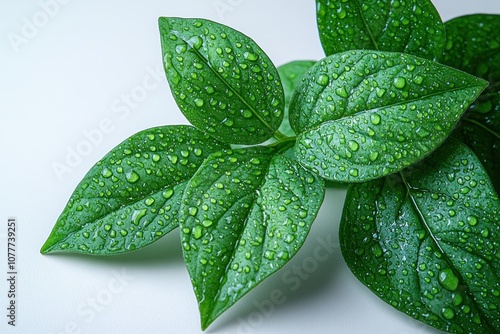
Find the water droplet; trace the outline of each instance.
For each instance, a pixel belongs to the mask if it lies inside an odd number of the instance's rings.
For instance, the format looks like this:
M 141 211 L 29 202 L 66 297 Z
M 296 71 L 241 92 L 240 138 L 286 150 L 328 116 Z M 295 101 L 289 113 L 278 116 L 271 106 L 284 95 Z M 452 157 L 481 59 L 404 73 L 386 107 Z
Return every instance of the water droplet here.
M 370 116 L 370 120 L 373 125 L 377 125 L 380 124 L 381 120 L 381 116 L 377 114 L 373 114 L 371 115 Z
M 351 141 L 353 140 L 349 141 L 348 145 L 351 150 L 355 152 L 356 151 L 359 149 L 359 144 L 355 141 Z
M 395 87 L 399 89 L 401 89 L 405 87 L 406 83 L 406 79 L 402 77 L 397 77 L 399 78 L 395 78 L 393 82 Z
M 348 94 L 345 88 L 346 87 L 340 87 L 335 90 L 335 91 L 337 95 L 341 97 L 346 98 L 348 97 Z
M 453 270 L 449 268 L 446 268 L 442 270 L 439 273 L 438 279 L 440 284 L 446 289 L 450 291 L 455 291 L 458 287 L 459 283 L 459 279 L 454 275 Z
M 329 82 L 329 78 L 328 75 L 322 74 L 321 74 L 316 81 L 317 83 L 318 84 L 322 86 L 327 86 Z
M 469 216 L 468 218 L 467 216 L 467 223 L 471 226 L 476 226 L 478 222 L 478 221 L 477 217 L 473 216 Z
M 151 197 L 145 200 L 145 203 L 147 206 L 151 206 L 155 201 L 155 199 Z
M 194 49 L 198 50 L 203 44 L 203 40 L 198 36 L 193 36 L 188 40 L 188 44 L 194 48 Z
M 154 162 L 158 162 L 160 159 L 160 155 L 156 154 L 153 154 L 152 159 Z
M 173 189 L 168 189 L 164 191 L 162 195 L 164 197 L 162 198 L 168 199 L 173 195 L 174 191 Z
M 112 176 L 112 174 L 111 170 L 107 169 L 109 168 L 104 168 L 102 172 L 103 173 L 101 173 L 104 178 L 108 178 Z
M 198 225 L 196 225 L 193 229 L 193 235 L 194 239 L 200 239 L 202 236 L 202 226 Z
M 252 61 L 256 61 L 258 58 L 258 56 L 250 52 L 245 52 L 243 55 L 246 60 Z
M 196 106 L 201 107 L 204 105 L 204 100 L 199 98 L 196 98 L 194 101 Z
M 135 210 L 133 214 L 132 215 L 131 220 L 132 218 L 132 223 L 136 225 L 139 225 L 140 219 L 144 217 L 146 215 L 147 211 L 147 209 L 144 209 L 140 210 Z
M 211 220 L 204 220 L 202 223 L 203 226 L 208 227 L 212 226 L 213 225 L 213 221 Z
M 454 319 L 455 313 L 453 309 L 448 307 L 446 307 L 441 310 L 442 317 L 448 320 Z
M 126 173 L 126 180 L 131 183 L 134 183 L 138 181 L 140 177 L 135 171 L 131 170 Z
M 378 152 L 374 151 L 372 153 L 371 151 L 369 158 L 371 162 L 372 160 L 372 162 L 376 160 L 378 158 L 379 154 Z
M 358 169 L 354 168 L 352 169 L 350 169 L 349 174 L 354 177 L 356 177 L 360 174 L 359 173 Z
M 242 116 L 245 118 L 251 118 L 253 114 L 251 110 L 245 109 L 244 111 L 243 109 Z
M 196 215 L 198 211 L 199 210 L 195 207 L 190 207 L 189 210 L 189 215 L 193 216 L 197 216 Z

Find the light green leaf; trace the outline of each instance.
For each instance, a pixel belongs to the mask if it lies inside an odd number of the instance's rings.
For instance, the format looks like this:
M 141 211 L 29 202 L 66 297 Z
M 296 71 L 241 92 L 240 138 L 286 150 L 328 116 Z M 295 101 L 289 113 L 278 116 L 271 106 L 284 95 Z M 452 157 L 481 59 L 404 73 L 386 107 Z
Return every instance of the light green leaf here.
M 155 241 L 178 226 L 177 216 L 184 189 L 188 181 L 209 154 L 228 147 L 191 126 L 163 126 L 142 131 L 132 136 L 116 147 L 92 167 L 76 188 L 65 208 L 58 219 L 49 237 L 41 249 L 42 253 L 62 251 L 101 255 L 119 254 L 143 247 Z
M 342 253 L 350 269 L 359 280 L 387 303 L 416 319 L 442 330 L 453 333 L 499 333 L 500 327 L 500 202 L 484 170 L 475 155 L 462 143 L 448 141 L 426 160 L 414 166 L 385 178 L 361 184 L 354 184 L 349 187 L 340 228 L 340 237 Z
M 290 125 L 289 120 L 289 113 L 288 111 L 291 99 L 296 87 L 299 83 L 302 77 L 306 72 L 310 68 L 315 64 L 315 61 L 302 60 L 304 61 L 293 61 L 285 64 L 278 67 L 278 70 L 284 90 L 285 102 L 285 114 L 283 122 L 279 129 L 280 132 L 290 137 L 296 136 Z
M 183 199 L 181 229 L 184 256 L 198 302 L 201 316 L 201 325 L 204 330 L 222 313 L 249 291 L 270 275 L 278 270 L 294 256 L 302 245 L 316 216 L 324 196 L 324 184 L 322 180 L 303 169 L 294 161 L 281 155 L 272 155 L 273 149 L 255 147 L 251 148 L 215 153 L 207 159 L 189 183 Z
M 326 55 L 357 49 L 368 49 L 386 51 L 404 52 L 433 60 L 439 60 L 445 44 L 445 33 L 443 23 L 436 9 L 429 0 L 407 0 L 403 1 L 385 0 L 316 0 L 317 8 L 317 19 L 320 38 Z
M 482 14 L 476 14 L 456 18 L 446 23 L 447 39 L 446 49 L 443 58 L 444 63 L 460 69 L 489 81 L 490 85 L 470 107 L 464 116 L 463 121 L 457 129 L 456 134 L 461 140 L 469 146 L 480 159 L 491 178 L 495 189 L 500 193 L 500 132 L 500 33 L 500 15 Z
M 222 141 L 233 144 L 258 144 L 274 136 L 282 121 L 284 112 L 284 95 L 278 72 L 268 57 L 253 40 L 239 32 L 226 26 L 203 19 L 163 18 L 159 19 L 164 65 L 168 81 L 174 97 L 180 109 L 192 124 Z
M 452 131 L 469 104 L 481 93 L 488 83 L 463 72 L 422 58 L 400 53 L 359 50 L 332 55 L 315 64 L 307 73 L 293 96 L 290 108 L 290 120 L 292 127 L 298 135 L 295 153 L 300 163 L 326 179 L 342 182 L 362 182 L 396 172 L 422 159 L 441 144 Z

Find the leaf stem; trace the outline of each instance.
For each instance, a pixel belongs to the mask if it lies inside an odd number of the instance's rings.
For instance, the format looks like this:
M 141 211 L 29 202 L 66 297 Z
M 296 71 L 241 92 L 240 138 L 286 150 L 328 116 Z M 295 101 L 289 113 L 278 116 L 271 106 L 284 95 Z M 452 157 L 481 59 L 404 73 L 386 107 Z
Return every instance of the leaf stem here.
M 475 125 L 489 133 L 495 137 L 499 140 L 500 140 L 500 134 L 491 129 L 485 125 L 473 119 L 467 118 L 465 118 L 464 121 L 468 122 Z

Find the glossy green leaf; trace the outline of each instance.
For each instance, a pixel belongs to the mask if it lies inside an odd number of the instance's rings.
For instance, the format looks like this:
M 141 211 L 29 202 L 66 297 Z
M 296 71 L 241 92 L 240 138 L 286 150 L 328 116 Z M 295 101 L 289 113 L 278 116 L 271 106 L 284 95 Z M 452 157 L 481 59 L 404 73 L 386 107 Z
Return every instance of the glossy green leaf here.
M 500 61 L 500 15 L 481 14 L 460 17 L 446 22 L 447 40 L 446 49 L 443 58 L 443 62 L 489 81 L 490 85 L 470 107 L 456 132 L 457 136 L 473 150 L 478 156 L 491 177 L 495 189 L 500 193 Z
M 280 76 L 284 91 L 285 103 L 285 114 L 283 122 L 279 129 L 280 132 L 290 137 L 296 136 L 294 132 L 290 125 L 289 118 L 289 113 L 288 111 L 291 99 L 297 85 L 299 84 L 302 77 L 307 71 L 310 68 L 315 64 L 315 61 L 302 60 L 304 61 L 293 61 L 285 64 L 278 67 L 278 71 Z
M 163 61 L 168 81 L 174 97 L 180 109 L 192 124 L 222 141 L 233 144 L 255 144 L 263 142 L 272 137 L 281 124 L 284 112 L 284 95 L 278 72 L 268 57 L 254 41 L 241 33 L 221 24 L 201 19 L 160 18 L 159 23 L 163 55 Z
M 293 96 L 290 108 L 290 120 L 292 127 L 298 135 L 295 153 L 300 163 L 326 179 L 343 182 L 361 182 L 390 174 L 419 161 L 441 144 L 452 131 L 465 110 L 486 86 L 486 82 L 463 72 L 425 59 L 406 54 L 364 50 L 359 50 L 332 55 L 315 64 L 307 73 Z
M 142 131 L 132 136 L 113 149 L 101 160 L 93 166 L 76 188 L 65 208 L 58 219 L 48 239 L 41 249 L 42 254 L 57 251 L 79 252 L 87 254 L 108 255 L 122 253 L 143 247 L 155 241 L 179 225 L 177 217 L 184 188 L 208 154 L 228 147 L 191 126 L 163 126 Z
M 403 52 L 434 60 L 438 60 L 442 54 L 445 42 L 445 34 L 443 22 L 430 0 L 406 0 L 402 1 L 386 0 L 316 0 L 317 8 L 317 20 L 320 38 L 324 50 L 327 55 L 355 49 L 367 49 L 387 51 Z
M 340 228 L 340 238 L 342 254 L 351 270 L 360 281 L 387 303 L 418 320 L 445 331 L 453 333 L 499 333 L 500 326 L 500 201 L 479 161 L 467 147 L 457 141 L 448 141 L 427 159 L 413 167 L 384 178 L 365 183 L 351 185 L 348 192 Z
M 222 313 L 249 291 L 270 275 L 278 270 L 293 257 L 302 245 L 316 216 L 324 196 L 324 182 L 302 168 L 294 161 L 282 155 L 271 155 L 274 151 L 270 149 L 257 147 L 245 149 L 215 153 L 208 158 L 187 186 L 182 207 L 181 233 L 185 260 L 199 305 L 202 329 L 206 328 Z

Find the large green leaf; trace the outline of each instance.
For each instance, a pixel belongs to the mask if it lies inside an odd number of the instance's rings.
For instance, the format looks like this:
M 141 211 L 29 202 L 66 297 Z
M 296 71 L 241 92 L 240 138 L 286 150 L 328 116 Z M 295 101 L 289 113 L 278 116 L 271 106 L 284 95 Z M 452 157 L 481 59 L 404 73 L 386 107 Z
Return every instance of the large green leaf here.
M 479 161 L 466 146 L 458 142 L 448 142 L 421 163 L 385 178 L 365 183 L 351 185 L 348 192 L 340 228 L 340 237 L 342 253 L 349 267 L 357 278 L 387 303 L 415 318 L 439 329 L 455 333 L 500 333 L 500 201 Z
M 191 126 L 163 126 L 142 131 L 130 137 L 112 150 L 91 168 L 76 188 L 56 223 L 48 239 L 41 249 L 42 253 L 65 251 L 104 255 L 117 254 L 141 248 L 155 241 L 179 225 L 177 217 L 183 192 L 187 182 L 209 154 L 228 147 Z
M 194 125 L 222 141 L 233 144 L 257 144 L 271 138 L 279 127 L 283 118 L 284 104 L 284 97 L 279 75 L 272 62 L 255 42 L 241 33 L 221 24 L 201 19 L 163 18 L 159 19 L 164 66 L 169 84 L 177 104 L 188 120 Z
M 437 11 L 429 0 L 406 0 L 402 1 L 386 0 L 316 0 L 317 6 L 317 19 L 320 38 L 324 50 L 327 55 L 355 49 L 366 49 L 402 52 L 408 53 L 434 60 L 438 60 L 442 53 L 445 42 L 444 26 Z
M 294 256 L 302 245 L 324 197 L 324 182 L 300 167 L 297 163 L 282 155 L 270 155 L 274 150 L 256 147 L 245 149 L 215 153 L 208 158 L 187 186 L 181 210 L 183 215 L 180 226 L 185 260 L 199 305 L 201 316 L 201 325 L 203 330 L 222 313 L 249 291 L 270 275 L 278 270 Z
M 456 133 L 462 141 L 468 145 L 478 156 L 491 177 L 495 189 L 500 193 L 500 61 L 500 15 L 482 14 L 477 14 L 460 17 L 446 22 L 447 40 L 446 48 L 443 58 L 443 62 L 489 81 L 490 85 L 483 93 L 470 107 Z
M 463 72 L 425 59 L 406 54 L 364 50 L 359 50 L 332 55 L 315 64 L 304 77 L 293 96 L 290 108 L 290 120 L 292 127 L 298 135 L 295 153 L 300 163 L 326 179 L 343 182 L 360 182 L 380 177 L 397 171 L 420 160 L 441 144 L 454 128 L 467 107 L 485 89 L 486 82 Z
M 289 106 L 294 92 L 297 85 L 299 84 L 302 77 L 307 71 L 310 68 L 315 64 L 315 61 L 303 60 L 301 61 L 293 61 L 285 64 L 278 67 L 278 71 L 281 79 L 284 91 L 285 103 L 285 114 L 283 122 L 279 129 L 280 132 L 286 135 L 291 137 L 296 136 L 292 129 L 289 122 Z

